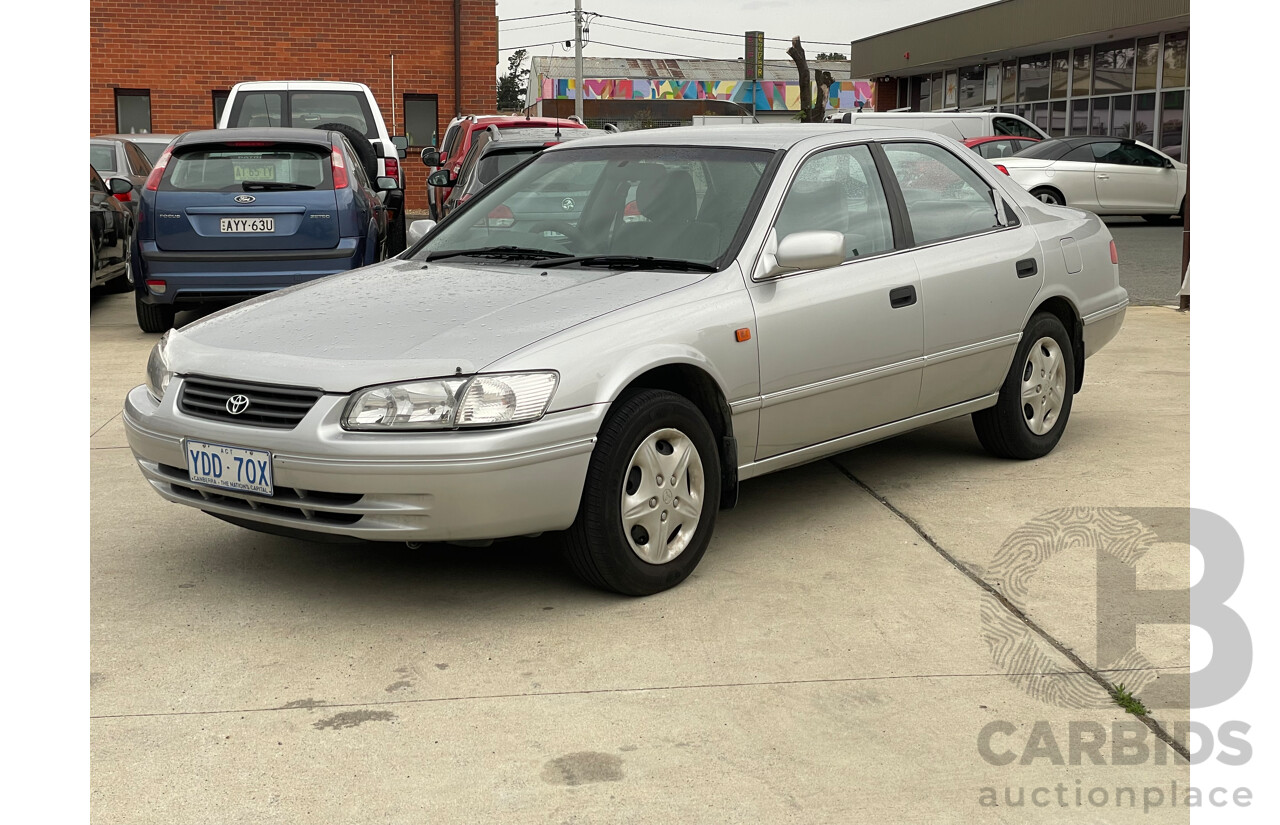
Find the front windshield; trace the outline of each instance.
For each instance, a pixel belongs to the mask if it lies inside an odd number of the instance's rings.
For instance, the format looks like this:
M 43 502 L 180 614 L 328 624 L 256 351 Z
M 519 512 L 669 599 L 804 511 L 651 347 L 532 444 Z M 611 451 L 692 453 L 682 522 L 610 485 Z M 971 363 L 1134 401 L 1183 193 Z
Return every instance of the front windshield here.
M 422 261 L 447 256 L 465 259 L 468 250 L 478 257 L 521 257 L 534 261 L 559 257 L 659 258 L 711 265 L 726 258 L 774 153 L 768 150 L 715 147 L 652 147 L 617 145 L 544 152 L 510 177 L 486 189 L 454 214 L 413 257 Z

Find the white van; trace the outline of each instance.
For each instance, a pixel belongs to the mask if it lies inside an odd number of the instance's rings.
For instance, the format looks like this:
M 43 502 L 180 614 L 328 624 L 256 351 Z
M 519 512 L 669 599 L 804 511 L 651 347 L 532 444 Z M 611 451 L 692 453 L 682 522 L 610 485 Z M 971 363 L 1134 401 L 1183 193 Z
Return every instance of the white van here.
M 873 112 L 836 111 L 826 117 L 828 122 L 854 125 L 917 129 L 945 135 L 958 140 L 989 136 L 1018 136 L 1047 139 L 1051 136 L 1026 119 L 1014 114 L 998 112 Z

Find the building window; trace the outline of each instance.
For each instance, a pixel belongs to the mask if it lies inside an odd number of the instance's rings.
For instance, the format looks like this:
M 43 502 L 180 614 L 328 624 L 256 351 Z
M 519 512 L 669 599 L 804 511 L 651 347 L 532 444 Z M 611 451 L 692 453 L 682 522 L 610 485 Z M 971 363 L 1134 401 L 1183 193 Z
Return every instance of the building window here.
M 1188 33 L 1183 33 L 1166 35 L 1164 46 L 1163 73 L 1163 88 L 1187 86 Z
M 1162 94 L 1160 141 L 1158 147 L 1171 157 L 1177 160 L 1184 161 L 1183 152 L 1184 116 L 1186 91 L 1169 91 Z
M 1066 119 L 1067 103 L 1064 99 L 1063 101 L 1055 101 L 1050 104 L 1051 108 L 1050 113 L 1051 118 L 1049 132 L 1052 137 L 1063 137 L 1066 133 Z
M 957 105 L 957 74 L 954 70 L 945 73 L 944 89 L 945 87 L 944 108 L 949 109 L 954 109 Z
M 1032 122 L 1038 127 L 1047 133 L 1050 129 L 1049 116 L 1049 106 L 1045 103 L 1037 103 L 1032 108 Z
M 1092 58 L 1090 48 L 1074 49 L 1071 88 L 1072 96 L 1084 96 L 1090 94 L 1091 84 L 1091 76 Z
M 986 67 L 986 83 L 985 104 L 995 104 L 999 102 L 998 91 L 1000 75 L 1000 67 L 996 64 L 991 64 Z
M 217 127 L 229 96 L 229 90 L 212 90 L 213 118 L 213 122 L 215 129 Z
M 1019 67 L 1018 90 L 1018 101 L 1023 102 L 1047 100 L 1049 96 L 1050 78 L 1049 66 L 1050 62 L 1049 54 L 1043 54 L 1022 58 Z
M 1112 99 L 1107 97 L 1096 98 L 1092 101 L 1091 114 L 1089 125 L 1089 135 L 1109 135 L 1111 103 Z
M 1150 37 L 1137 39 L 1135 90 L 1150 90 L 1157 88 L 1157 76 L 1160 54 L 1158 37 Z
M 1072 101 L 1072 115 L 1069 134 L 1074 135 L 1081 135 L 1088 134 L 1088 120 L 1090 101 L 1086 98 L 1077 98 Z
M 437 145 L 438 113 L 438 100 L 436 95 L 412 94 L 405 94 L 403 100 L 405 129 L 409 147 L 433 147 Z
M 1128 95 L 1123 95 L 1113 98 L 1112 118 L 1110 135 L 1115 137 L 1126 138 L 1132 137 L 1132 98 Z
M 982 106 L 984 99 L 984 91 L 985 73 L 982 65 L 961 68 L 959 72 L 959 97 L 958 104 L 961 109 Z
M 1137 140 L 1150 145 L 1154 143 L 1156 96 L 1154 92 L 1134 96 L 1134 104 L 1133 138 Z
M 1003 63 L 1002 70 L 1001 103 L 1008 104 L 1014 102 L 1016 98 L 1017 86 L 1017 64 L 1012 62 Z
M 1094 52 L 1094 72 L 1093 93 L 1100 94 L 1132 91 L 1135 59 L 1135 49 L 1132 41 L 1125 44 L 1109 48 L 1096 48 Z
M 139 89 L 125 89 L 117 88 L 115 92 L 116 132 L 122 134 L 136 134 L 152 132 L 151 121 L 150 91 Z
M 939 73 L 932 74 L 931 93 L 931 111 L 937 111 L 943 109 L 943 100 L 944 86 L 943 75 Z
M 1053 53 L 1050 66 L 1051 72 L 1050 97 L 1057 99 L 1068 97 L 1070 63 L 1069 52 Z

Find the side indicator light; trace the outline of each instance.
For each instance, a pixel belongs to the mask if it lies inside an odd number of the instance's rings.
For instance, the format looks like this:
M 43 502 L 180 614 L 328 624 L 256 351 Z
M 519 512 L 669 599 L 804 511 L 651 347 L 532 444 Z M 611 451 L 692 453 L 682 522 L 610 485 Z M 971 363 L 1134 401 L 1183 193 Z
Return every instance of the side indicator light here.
M 751 340 L 751 332 L 749 328 L 740 328 L 735 331 L 735 337 L 737 342 L 745 342 Z

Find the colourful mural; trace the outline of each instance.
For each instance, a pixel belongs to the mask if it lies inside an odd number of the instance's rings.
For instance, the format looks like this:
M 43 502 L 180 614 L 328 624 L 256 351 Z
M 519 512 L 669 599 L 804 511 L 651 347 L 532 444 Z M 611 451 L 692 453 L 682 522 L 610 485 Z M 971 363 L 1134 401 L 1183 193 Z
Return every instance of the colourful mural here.
M 754 99 L 757 110 L 800 110 L 800 90 L 797 82 L 735 80 L 719 81 L 615 79 L 583 79 L 584 99 L 619 100 L 728 100 L 748 107 Z M 869 105 L 872 98 L 872 83 L 864 80 L 841 80 L 831 86 L 829 108 L 854 109 L 861 105 Z M 575 99 L 575 91 L 573 79 L 542 77 L 539 99 Z

